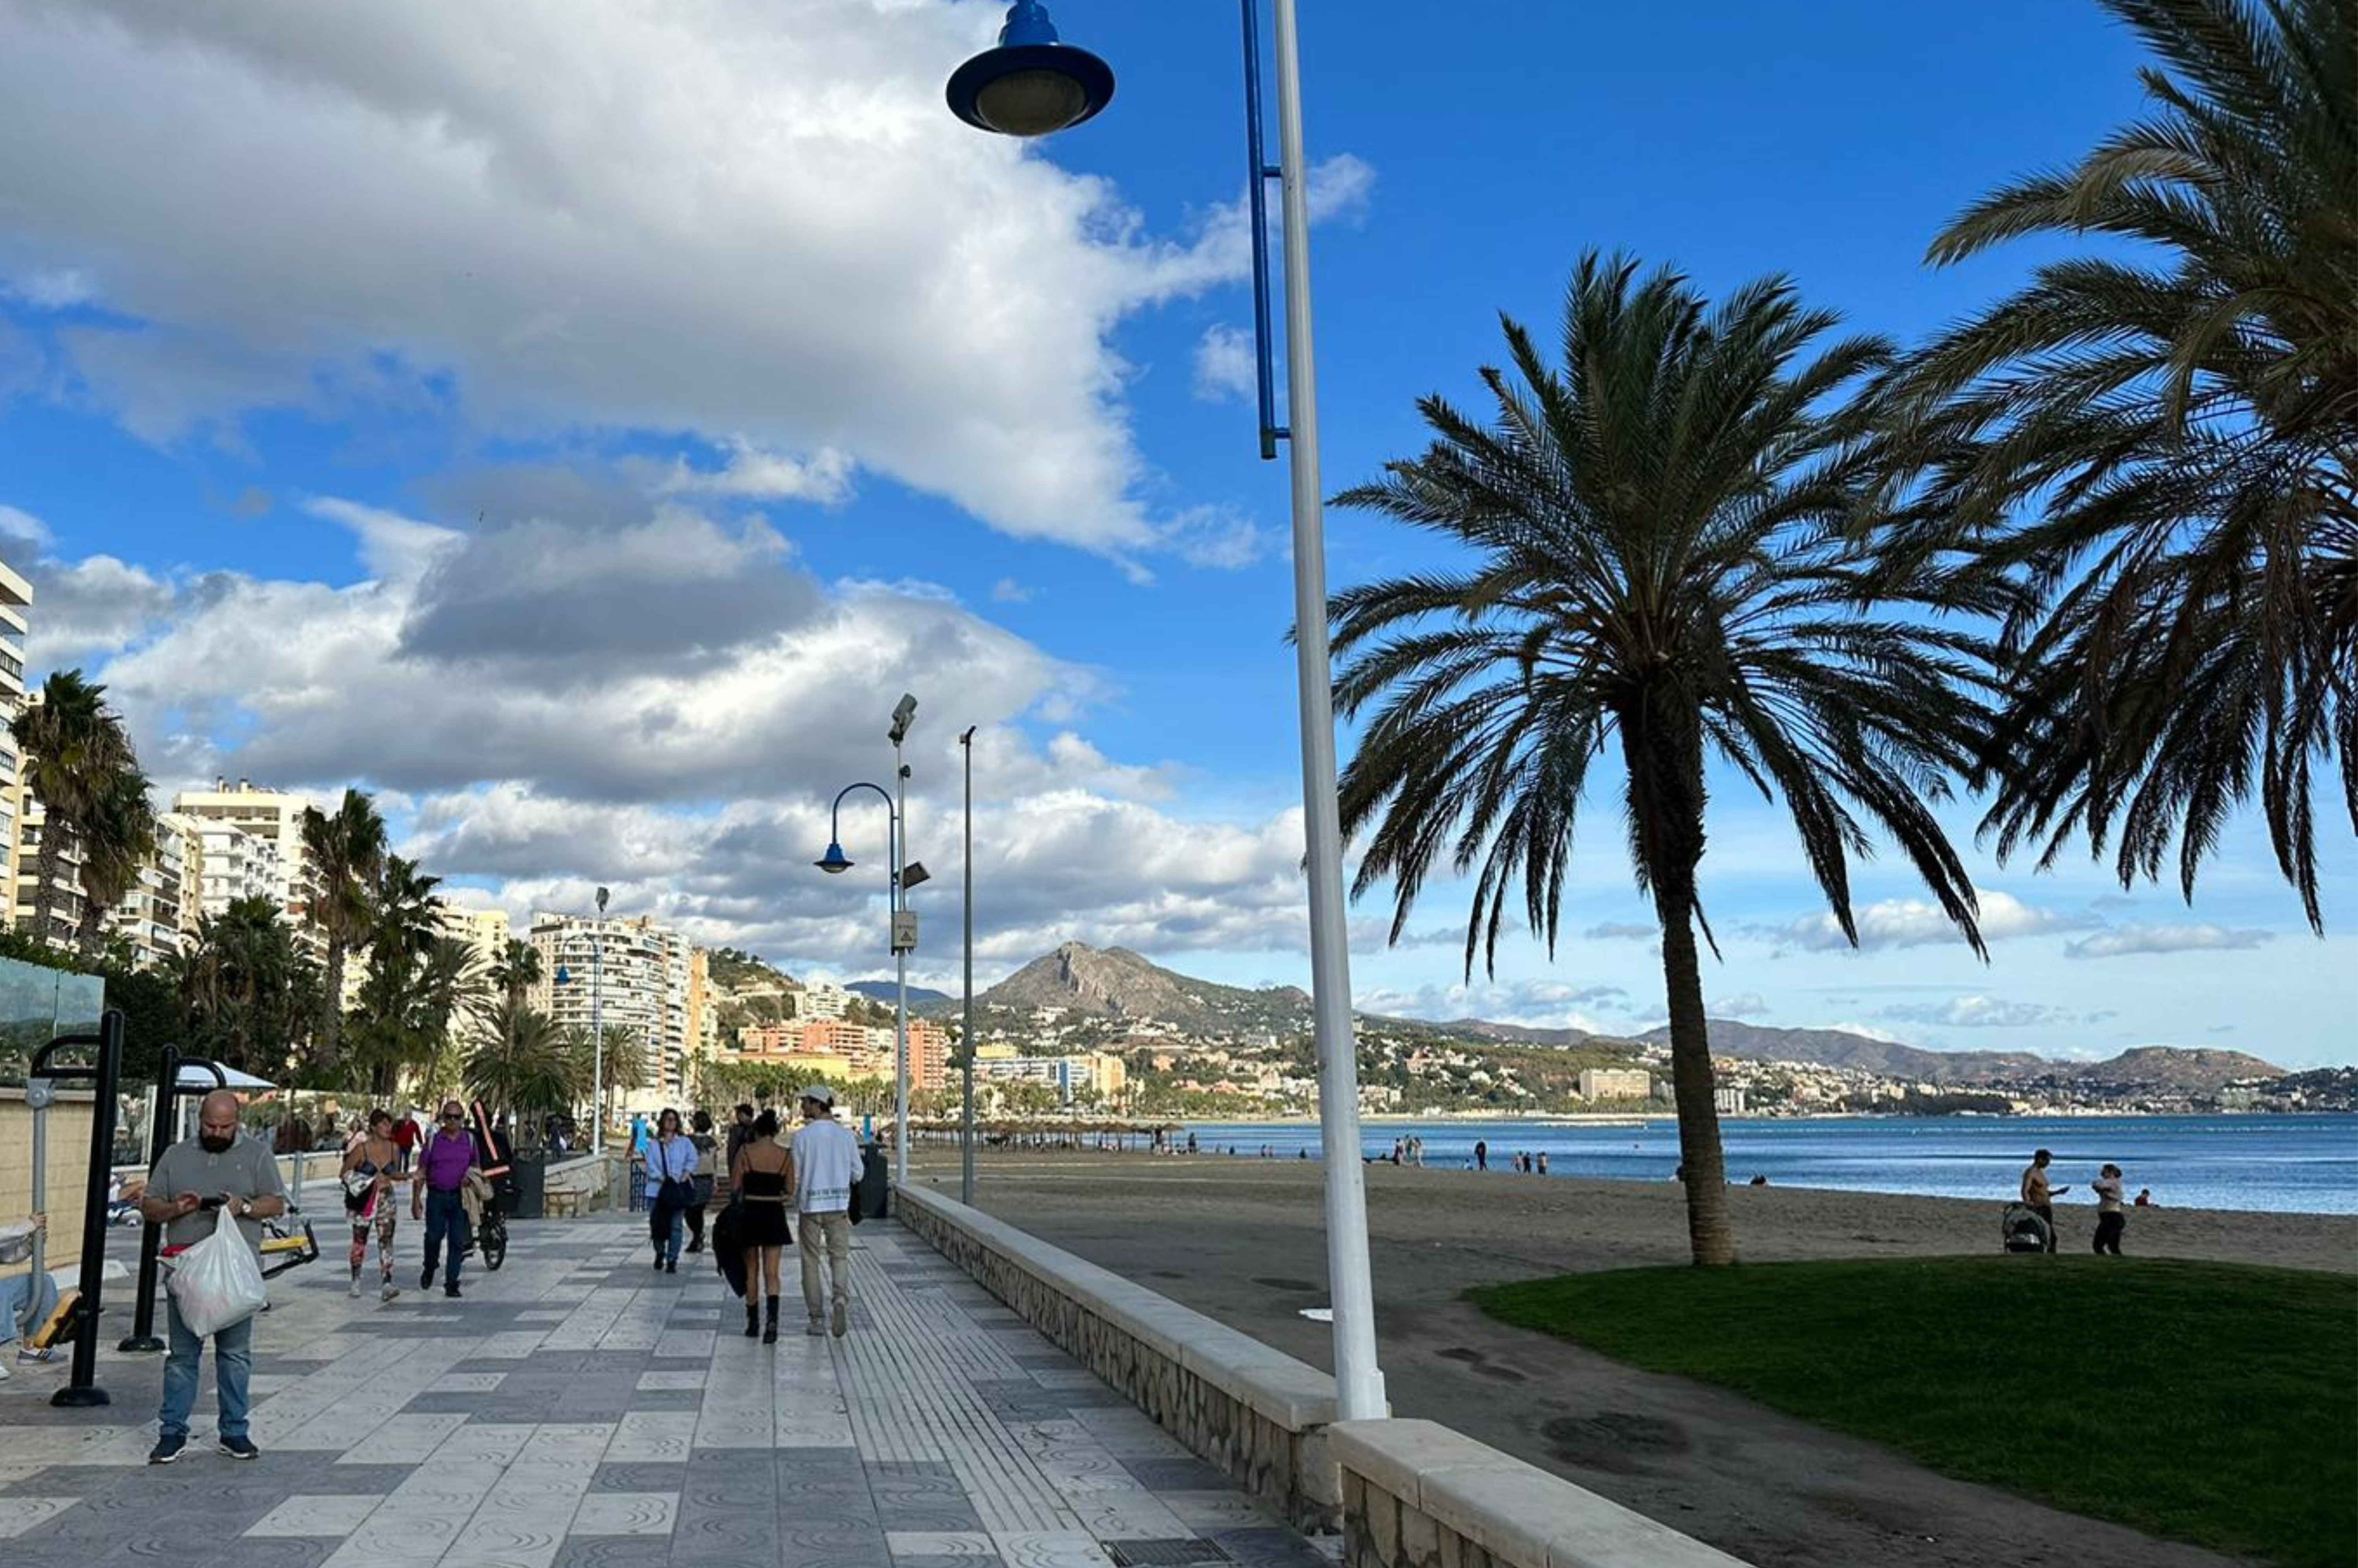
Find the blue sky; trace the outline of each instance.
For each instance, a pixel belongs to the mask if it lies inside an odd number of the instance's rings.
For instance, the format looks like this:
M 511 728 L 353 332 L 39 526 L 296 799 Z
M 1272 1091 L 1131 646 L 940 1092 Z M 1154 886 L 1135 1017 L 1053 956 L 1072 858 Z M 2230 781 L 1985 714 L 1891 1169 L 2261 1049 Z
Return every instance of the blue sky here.
M 937 105 L 941 76 L 998 24 L 979 3 L 461 6 L 264 28 L 234 8 L 0 0 L 0 136 L 19 150 L 0 202 L 0 546 L 37 578 L 35 665 L 78 662 L 110 681 L 160 783 L 245 773 L 289 786 L 379 788 L 408 845 L 471 900 L 572 908 L 590 888 L 814 972 L 873 973 L 876 891 L 806 873 L 834 786 L 888 768 L 882 718 L 902 687 L 920 696 L 914 848 L 942 874 L 955 869 L 956 730 L 977 722 L 982 968 L 1000 973 L 1063 937 L 1123 943 L 1216 979 L 1302 978 L 1285 464 L 1258 461 L 1250 406 L 1204 367 L 1250 322 L 1238 205 L 1244 163 L 1236 18 L 1226 7 L 1061 3 L 1056 22 L 1118 70 L 1116 103 L 1092 124 L 1029 151 L 957 127 Z M 2027 246 L 1940 273 L 1920 264 L 1940 222 L 2008 174 L 2068 159 L 2137 108 L 2135 43 L 2089 5 L 1570 7 L 1368 3 L 1303 8 L 1325 471 L 1331 491 L 1418 447 L 1416 395 L 1470 396 L 1504 310 L 1545 330 L 1584 247 L 1677 264 L 1711 293 L 1776 270 L 1859 327 L 1913 339 L 2004 289 L 2043 253 Z M 1986 967 L 1925 927 L 1904 876 L 1868 872 L 1869 951 L 1826 950 L 1808 886 L 1773 816 L 1728 794 L 1705 871 L 1728 959 L 1706 979 L 1715 1006 L 1767 1024 L 1859 1026 L 1922 1044 L 2104 1054 L 2131 1043 L 2233 1046 L 2288 1063 L 2350 1060 L 2351 941 L 2308 936 L 2255 833 L 2237 834 L 2189 911 L 2166 890 L 2120 890 L 2077 860 L 2047 878 L 1976 862 L 2002 935 Z M 1462 889 L 1434 888 L 1397 951 L 1366 906 L 1354 981 L 1375 1006 L 1625 1029 L 1660 1021 L 1660 979 L 1643 938 L 1513 945 L 1494 985 L 1455 989 Z M 1643 923 L 1606 816 L 1596 817 L 1566 929 Z M 1433 560 L 1432 546 L 1371 518 L 1335 515 L 1329 565 L 1338 584 Z M 2334 830 L 2327 910 L 2346 921 L 2358 889 L 2347 831 Z M 942 904 L 920 966 L 936 982 L 953 974 L 955 913 Z

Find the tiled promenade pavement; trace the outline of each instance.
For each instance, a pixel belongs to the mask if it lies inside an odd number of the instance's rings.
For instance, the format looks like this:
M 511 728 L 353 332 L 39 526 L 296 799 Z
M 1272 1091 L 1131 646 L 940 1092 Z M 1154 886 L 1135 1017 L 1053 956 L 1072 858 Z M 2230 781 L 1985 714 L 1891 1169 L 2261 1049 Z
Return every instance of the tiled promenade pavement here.
M 854 1328 L 846 1340 L 806 1338 L 788 1252 L 786 1314 L 774 1347 L 741 1337 L 742 1310 L 700 1254 L 672 1277 L 650 1270 L 642 1218 L 518 1223 L 502 1271 L 468 1271 L 463 1302 L 416 1292 L 420 1227 L 404 1223 L 398 1301 L 347 1300 L 341 1245 L 273 1281 L 274 1309 L 257 1323 L 253 1434 L 264 1456 L 243 1464 L 215 1452 L 210 1350 L 189 1453 L 174 1466 L 147 1467 L 162 1358 L 115 1355 L 128 1308 L 111 1308 L 99 1381 L 115 1399 L 105 1411 L 56 1411 L 46 1401 L 62 1373 L 29 1368 L 0 1387 L 0 1566 L 83 1568 L 156 1563 L 172 1568 L 618 1568 L 672 1563 L 719 1568 L 1105 1568 L 1124 1563 L 1241 1563 L 1258 1568 L 1326 1568 L 1320 1554 L 906 1232 L 877 1221 L 856 1231 Z

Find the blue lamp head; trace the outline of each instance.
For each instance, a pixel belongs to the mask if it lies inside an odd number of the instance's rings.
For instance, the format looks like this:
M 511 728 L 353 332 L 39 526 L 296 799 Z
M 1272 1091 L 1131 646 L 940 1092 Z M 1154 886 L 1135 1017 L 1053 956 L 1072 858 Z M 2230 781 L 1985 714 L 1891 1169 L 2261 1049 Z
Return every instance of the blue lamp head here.
M 814 864 L 829 874 L 839 874 L 850 869 L 853 863 L 845 854 L 838 841 L 831 841 L 824 857 Z
M 570 983 L 570 978 L 569 970 L 561 963 L 556 969 L 554 977 L 554 984 L 562 985 Z
M 1048 135 L 1083 123 L 1103 110 L 1114 92 L 1114 76 L 1107 62 L 1087 50 L 1062 42 L 1044 6 L 1035 0 L 1018 0 L 1011 6 L 997 46 L 968 59 L 948 80 L 946 97 L 953 113 L 967 124 L 991 132 L 1027 138 Z

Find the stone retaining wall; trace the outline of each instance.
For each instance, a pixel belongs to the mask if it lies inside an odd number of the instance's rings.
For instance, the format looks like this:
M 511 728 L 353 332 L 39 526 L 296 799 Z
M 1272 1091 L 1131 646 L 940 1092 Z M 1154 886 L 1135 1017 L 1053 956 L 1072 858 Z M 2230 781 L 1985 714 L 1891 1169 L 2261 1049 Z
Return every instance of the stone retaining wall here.
M 1331 1532 L 1342 1526 L 1342 1482 L 1325 1436 L 1336 1413 L 1332 1377 L 1123 1278 L 933 1191 L 898 1188 L 897 1217 L 1032 1325 L 1132 1401 L 1161 1426 L 1303 1530 Z
M 1418 1419 L 1338 1422 L 1325 1435 L 1342 1479 L 1346 1568 L 1747 1568 L 1741 1561 L 1444 1426 Z

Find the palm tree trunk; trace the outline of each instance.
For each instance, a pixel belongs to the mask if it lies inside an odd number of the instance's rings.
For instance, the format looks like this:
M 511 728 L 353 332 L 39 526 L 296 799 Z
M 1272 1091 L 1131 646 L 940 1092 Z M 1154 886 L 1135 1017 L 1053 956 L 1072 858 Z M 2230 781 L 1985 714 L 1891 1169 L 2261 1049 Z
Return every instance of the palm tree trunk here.
M 32 935 L 37 941 L 48 946 L 56 895 L 55 886 L 61 853 L 61 828 L 51 811 L 46 818 L 39 837 L 36 866 L 37 885 L 35 891 Z
M 1722 1265 L 1736 1262 L 1735 1243 L 1728 1213 L 1725 1165 L 1715 1100 L 1698 948 L 1693 925 L 1693 885 L 1691 872 L 1678 888 L 1657 884 L 1663 937 L 1663 962 L 1671 1042 L 1671 1068 L 1693 1261 L 1699 1265 Z
M 106 908 L 85 889 L 83 895 L 83 906 L 78 922 L 76 938 L 76 950 L 81 958 L 91 959 L 97 956 Z
M 338 1058 L 341 1009 L 341 992 L 346 957 L 343 941 L 332 933 L 328 940 L 323 990 L 320 1011 L 318 1060 L 323 1068 L 333 1067 Z

